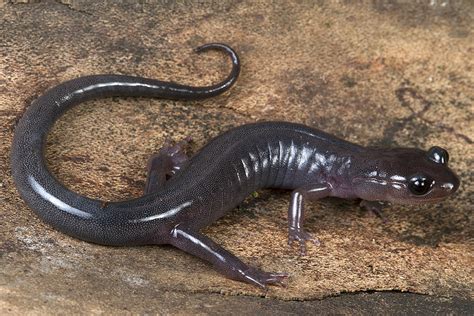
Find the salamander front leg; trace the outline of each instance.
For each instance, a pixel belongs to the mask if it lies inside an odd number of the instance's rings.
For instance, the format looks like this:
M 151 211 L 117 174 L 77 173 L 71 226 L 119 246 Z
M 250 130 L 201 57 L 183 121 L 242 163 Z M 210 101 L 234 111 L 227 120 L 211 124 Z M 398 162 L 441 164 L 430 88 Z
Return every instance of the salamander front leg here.
M 330 193 L 332 187 L 328 184 L 324 183 L 322 184 L 314 184 L 302 187 L 297 189 L 292 192 L 290 204 L 288 212 L 288 225 L 289 231 L 288 244 L 291 245 L 294 241 L 298 241 L 300 244 L 300 251 L 301 255 L 306 255 L 306 241 L 310 241 L 319 246 L 319 240 L 313 237 L 303 229 L 304 217 L 304 209 L 306 200 L 312 201 L 327 197 Z
M 289 274 L 283 273 L 269 273 L 249 266 L 244 263 L 234 255 L 217 244 L 207 237 L 198 232 L 182 228 L 178 224 L 171 232 L 170 244 L 188 253 L 198 257 L 212 264 L 219 272 L 232 279 L 252 284 L 264 288 L 268 285 L 274 284 L 279 285 L 284 285 Z
M 383 202 L 379 201 L 371 201 L 363 200 L 360 202 L 360 206 L 373 213 L 385 223 L 387 223 L 387 219 L 384 215 L 382 210 L 385 204 Z
M 155 192 L 162 188 L 165 182 L 183 167 L 184 167 L 189 158 L 185 153 L 185 147 L 191 142 L 191 138 L 187 137 L 182 141 L 173 145 L 168 139 L 162 148 L 155 154 L 150 157 L 148 161 L 147 174 L 147 178 L 144 191 L 144 194 Z

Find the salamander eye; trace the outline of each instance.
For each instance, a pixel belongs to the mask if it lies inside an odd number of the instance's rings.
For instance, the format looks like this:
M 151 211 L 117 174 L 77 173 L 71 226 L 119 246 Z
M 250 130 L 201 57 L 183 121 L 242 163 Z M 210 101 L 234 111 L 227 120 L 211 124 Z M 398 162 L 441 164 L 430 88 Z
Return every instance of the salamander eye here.
M 428 153 L 428 155 L 427 153 L 429 159 L 437 163 L 439 163 L 446 166 L 449 160 L 449 156 L 448 152 L 444 149 L 440 147 L 436 146 L 429 148 Z
M 426 194 L 430 190 L 434 183 L 434 181 L 430 178 L 426 176 L 422 175 L 414 175 L 410 180 L 408 186 L 410 192 L 416 195 L 422 195 Z

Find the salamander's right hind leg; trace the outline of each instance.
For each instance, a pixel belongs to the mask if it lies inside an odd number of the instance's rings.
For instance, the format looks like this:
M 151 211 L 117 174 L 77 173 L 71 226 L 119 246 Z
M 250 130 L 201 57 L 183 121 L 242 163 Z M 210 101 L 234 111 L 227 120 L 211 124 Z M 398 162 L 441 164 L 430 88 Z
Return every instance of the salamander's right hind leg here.
M 179 143 L 173 144 L 168 140 L 166 141 L 164 146 L 156 153 L 151 156 L 148 161 L 147 172 L 147 178 L 144 190 L 144 195 L 157 191 L 162 188 L 166 181 L 178 172 L 182 168 L 184 167 L 189 159 L 185 152 L 185 147 L 192 141 L 189 136 Z
M 198 257 L 212 264 L 219 272 L 232 279 L 259 286 L 264 289 L 269 285 L 278 285 L 285 286 L 288 275 L 287 273 L 272 273 L 263 271 L 249 266 L 234 255 L 217 244 L 209 238 L 199 232 L 181 227 L 178 225 L 171 231 L 169 243 L 174 246 L 188 253 Z

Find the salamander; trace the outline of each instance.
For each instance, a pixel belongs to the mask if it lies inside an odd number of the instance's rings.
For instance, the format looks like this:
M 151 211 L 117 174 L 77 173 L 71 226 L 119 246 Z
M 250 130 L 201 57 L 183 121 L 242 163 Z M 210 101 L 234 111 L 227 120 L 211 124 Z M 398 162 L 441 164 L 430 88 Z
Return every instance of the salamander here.
M 168 144 L 150 158 L 148 166 L 148 175 L 143 196 L 122 202 L 105 202 L 76 194 L 60 183 L 47 168 L 44 153 L 47 134 L 57 119 L 73 106 L 90 99 L 113 96 L 140 96 L 182 100 L 196 100 L 218 95 L 228 90 L 236 81 L 240 72 L 239 57 L 233 49 L 225 44 L 213 43 L 200 46 L 196 51 L 219 50 L 231 57 L 232 69 L 226 80 L 214 85 L 197 87 L 139 77 L 120 75 L 91 75 L 70 80 L 48 90 L 28 107 L 16 126 L 11 152 L 11 170 L 18 191 L 29 207 L 44 221 L 65 234 L 93 243 L 116 246 L 127 246 L 153 244 L 169 244 L 208 262 L 227 277 L 262 287 L 286 283 L 287 273 L 267 272 L 250 266 L 203 234 L 199 231 L 212 223 L 237 206 L 251 193 L 262 188 L 277 188 L 291 190 L 288 212 L 289 244 L 296 243 L 304 254 L 306 242 L 319 242 L 303 228 L 305 203 L 332 196 L 347 199 L 362 199 L 362 205 L 375 211 L 379 210 L 382 202 L 411 204 L 441 201 L 451 195 L 459 188 L 460 180 L 448 166 L 449 155 L 445 149 L 435 146 L 426 151 L 413 148 L 376 148 L 357 145 L 311 127 L 291 122 L 259 122 L 236 127 L 214 138 L 192 157 L 187 157 L 183 148 L 184 143 Z

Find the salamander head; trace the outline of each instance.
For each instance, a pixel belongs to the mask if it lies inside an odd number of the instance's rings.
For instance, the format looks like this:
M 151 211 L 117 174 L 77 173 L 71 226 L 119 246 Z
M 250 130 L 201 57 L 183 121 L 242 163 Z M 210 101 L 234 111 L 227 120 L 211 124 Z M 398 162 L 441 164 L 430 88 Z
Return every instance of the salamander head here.
M 451 195 L 458 189 L 460 182 L 456 175 L 448 166 L 449 155 L 445 149 L 436 146 L 431 148 L 426 152 L 418 149 L 408 148 L 386 149 L 368 149 L 367 153 L 353 177 L 353 184 L 356 195 L 365 200 L 380 201 L 385 201 L 402 204 L 412 204 L 441 201 Z

